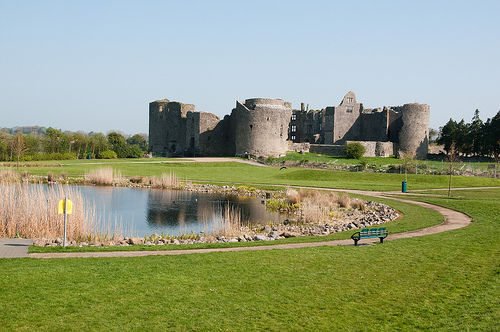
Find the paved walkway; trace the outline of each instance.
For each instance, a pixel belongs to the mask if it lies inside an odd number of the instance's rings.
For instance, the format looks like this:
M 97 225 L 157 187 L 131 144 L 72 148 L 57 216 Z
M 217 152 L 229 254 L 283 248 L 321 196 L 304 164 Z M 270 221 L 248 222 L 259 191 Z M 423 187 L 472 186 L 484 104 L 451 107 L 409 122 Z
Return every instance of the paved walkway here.
M 29 257 L 36 258 L 55 258 L 78 257 L 135 257 L 155 255 L 175 255 L 199 253 L 239 251 L 246 251 L 299 248 L 323 246 L 353 245 L 352 239 L 342 240 L 308 243 L 304 243 L 273 245 L 250 247 L 220 248 L 208 249 L 177 250 L 155 251 L 93 252 L 71 253 L 38 253 L 30 254 Z M 428 235 L 465 227 L 471 223 L 471 218 L 464 214 L 450 209 L 425 203 L 398 198 L 385 196 L 388 193 L 380 192 L 353 190 L 336 190 L 339 191 L 390 199 L 418 205 L 441 213 L 444 217 L 445 221 L 438 225 L 409 232 L 393 234 L 389 235 L 385 240 L 390 240 Z M 365 245 L 378 242 L 378 239 L 364 239 L 358 245 Z
M 28 249 L 33 243 L 33 241 L 29 239 L 10 239 L 0 238 L 0 258 L 13 258 L 28 257 Z

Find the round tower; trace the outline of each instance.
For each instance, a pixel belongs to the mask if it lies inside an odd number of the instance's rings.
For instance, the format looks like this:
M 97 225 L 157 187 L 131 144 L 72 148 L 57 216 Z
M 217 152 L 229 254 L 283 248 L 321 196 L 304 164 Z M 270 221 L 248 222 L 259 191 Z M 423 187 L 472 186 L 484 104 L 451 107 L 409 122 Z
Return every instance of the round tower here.
M 232 113 L 231 117 L 232 127 L 234 131 L 235 143 L 235 151 L 237 155 L 242 155 L 247 154 L 266 157 L 271 156 L 275 157 L 286 154 L 287 146 L 288 128 L 292 112 L 291 103 L 285 101 L 281 99 L 256 98 L 254 99 L 248 99 L 243 103 L 237 100 L 236 107 Z
M 416 152 L 416 158 L 421 159 L 425 159 L 428 153 L 429 137 L 428 137 L 430 113 L 430 106 L 425 104 L 412 103 L 403 105 L 401 111 L 402 126 L 399 135 L 399 150 L 401 151 Z

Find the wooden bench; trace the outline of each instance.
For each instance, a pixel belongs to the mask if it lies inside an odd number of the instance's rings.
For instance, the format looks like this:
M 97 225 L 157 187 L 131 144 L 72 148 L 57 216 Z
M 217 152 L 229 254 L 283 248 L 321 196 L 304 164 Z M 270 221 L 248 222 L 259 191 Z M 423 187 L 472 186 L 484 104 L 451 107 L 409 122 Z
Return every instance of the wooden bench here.
M 378 238 L 380 239 L 380 243 L 383 243 L 383 239 L 387 237 L 388 236 L 388 232 L 386 228 L 374 228 L 370 229 L 364 229 L 359 232 L 354 233 L 351 237 L 352 240 L 354 240 L 354 245 L 357 246 L 360 239 L 369 238 Z

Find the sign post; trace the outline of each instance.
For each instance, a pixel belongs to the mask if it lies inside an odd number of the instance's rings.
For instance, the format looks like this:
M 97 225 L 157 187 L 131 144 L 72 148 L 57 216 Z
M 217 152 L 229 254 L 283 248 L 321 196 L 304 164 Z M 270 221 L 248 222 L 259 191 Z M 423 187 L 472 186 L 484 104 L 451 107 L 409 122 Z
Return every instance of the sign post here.
M 58 202 L 58 214 L 64 214 L 64 229 L 63 246 L 66 247 L 67 227 L 67 215 L 72 213 L 72 202 L 66 198 L 64 198 L 64 199 Z

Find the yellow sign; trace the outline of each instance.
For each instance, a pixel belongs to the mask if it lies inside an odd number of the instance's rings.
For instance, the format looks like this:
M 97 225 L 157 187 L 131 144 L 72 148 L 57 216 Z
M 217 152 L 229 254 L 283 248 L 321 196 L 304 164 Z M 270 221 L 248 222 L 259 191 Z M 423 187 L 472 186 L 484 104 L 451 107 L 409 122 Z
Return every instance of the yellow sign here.
M 58 202 L 57 213 L 60 214 L 64 214 L 65 212 L 65 199 L 62 200 Z M 69 200 L 67 200 L 67 214 L 72 214 L 72 202 Z

